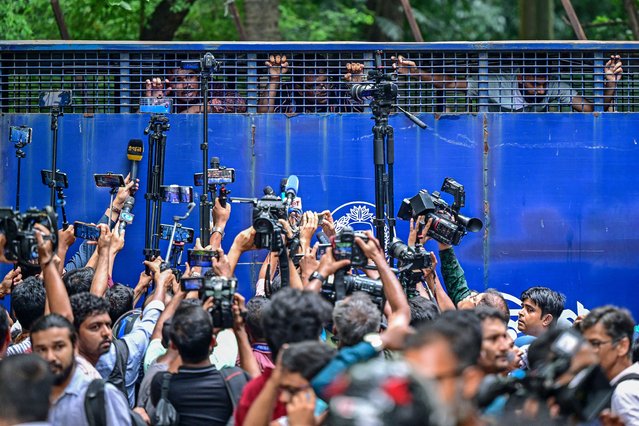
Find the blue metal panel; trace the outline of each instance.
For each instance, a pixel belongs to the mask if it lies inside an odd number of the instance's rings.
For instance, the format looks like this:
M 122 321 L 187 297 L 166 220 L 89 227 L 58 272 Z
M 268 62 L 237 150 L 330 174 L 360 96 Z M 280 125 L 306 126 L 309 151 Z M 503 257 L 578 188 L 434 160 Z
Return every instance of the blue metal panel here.
M 485 233 L 467 235 L 457 251 L 472 288 L 495 287 L 516 297 L 531 285 L 548 285 L 568 295 L 567 308 L 578 313 L 578 302 L 589 308 L 611 302 L 630 307 L 638 316 L 639 310 L 633 286 L 639 276 L 639 263 L 633 258 L 639 248 L 636 233 L 639 223 L 633 213 L 639 202 L 639 179 L 635 171 L 639 155 L 636 132 L 639 127 L 637 114 L 485 114 L 467 115 L 421 116 L 429 128 L 421 131 L 401 115 L 390 118 L 396 134 L 396 169 L 395 205 L 421 188 L 437 190 L 446 176 L 454 177 L 467 188 L 466 214 L 482 217 L 489 225 Z M 296 116 L 215 114 L 210 116 L 210 154 L 221 157 L 222 164 L 237 168 L 238 182 L 231 187 L 235 196 L 258 196 L 266 184 L 277 189 L 280 178 L 297 173 L 305 209 L 334 209 L 346 203 L 356 201 L 374 202 L 371 123 L 367 114 L 303 115 Z M 135 114 L 86 116 L 69 113 L 60 119 L 59 167 L 69 174 L 71 187 L 67 192 L 71 220 L 97 220 L 108 204 L 108 193 L 94 188 L 91 174 L 108 171 L 125 172 L 129 169 L 124 152 L 129 138 L 142 138 L 148 116 Z M 22 206 L 41 206 L 48 202 L 48 190 L 40 182 L 39 169 L 50 167 L 51 140 L 48 114 L 4 115 L 0 120 L 0 135 L 7 135 L 9 125 L 28 125 L 34 128 L 34 143 L 26 148 L 27 156 L 23 166 Z M 192 173 L 201 167 L 201 116 L 172 114 L 167 146 L 166 184 L 192 185 Z M 117 259 L 115 280 L 134 285 L 142 266 L 144 181 L 135 207 L 136 221 L 127 231 L 127 246 Z M 1 174 L 0 205 L 14 204 L 16 163 L 12 145 L 5 143 L 0 148 Z M 243 256 L 238 271 L 245 295 L 256 278 L 264 253 Z M 235 204 L 224 248 L 229 249 L 232 236 L 250 224 L 251 207 Z M 172 215 L 184 212 L 184 206 L 165 205 L 162 222 L 169 223 Z M 398 224 L 398 235 L 407 237 L 407 223 Z M 197 214 L 185 224 L 197 229 Z M 139 174 L 146 177 L 146 157 Z

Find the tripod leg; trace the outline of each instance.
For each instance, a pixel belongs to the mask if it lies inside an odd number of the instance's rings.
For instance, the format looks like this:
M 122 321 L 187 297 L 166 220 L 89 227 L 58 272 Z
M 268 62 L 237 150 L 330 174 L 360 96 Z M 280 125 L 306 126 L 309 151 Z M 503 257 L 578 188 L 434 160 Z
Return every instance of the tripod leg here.
M 394 216 L 394 140 L 394 130 L 392 126 L 387 125 L 386 130 L 386 148 L 387 170 L 388 180 L 387 178 L 386 195 L 387 210 L 386 212 L 389 228 L 390 238 L 391 242 L 395 236 L 395 228 L 396 220 Z
M 383 127 L 377 123 L 373 128 L 374 140 L 374 147 L 375 179 L 375 206 L 376 210 L 375 215 L 376 216 L 375 220 L 376 236 L 380 243 L 384 251 L 385 249 L 384 232 L 385 228 L 384 213 L 385 209 L 384 194 L 384 140 Z
M 18 212 L 20 209 L 20 190 L 21 170 L 21 159 L 22 158 L 18 157 L 17 178 L 17 184 L 16 201 L 15 208 Z

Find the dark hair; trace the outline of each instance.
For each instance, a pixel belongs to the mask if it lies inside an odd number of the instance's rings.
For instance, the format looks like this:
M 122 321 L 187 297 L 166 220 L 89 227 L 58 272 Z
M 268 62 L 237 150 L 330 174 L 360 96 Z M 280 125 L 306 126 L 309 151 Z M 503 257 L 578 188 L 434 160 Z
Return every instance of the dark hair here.
M 408 300 L 411 316 L 410 324 L 412 327 L 416 327 L 420 325 L 434 320 L 439 317 L 441 313 L 437 304 L 432 301 L 421 296 L 415 296 Z
M 171 317 L 164 322 L 162 326 L 161 337 L 161 343 L 163 347 L 168 349 L 169 348 L 170 340 L 170 333 L 172 325 L 172 317 Z
M 134 291 L 129 287 L 121 284 L 117 284 L 107 290 L 105 296 L 109 303 L 109 313 L 112 323 L 114 323 L 123 315 L 133 309 Z
M 213 326 L 211 317 L 201 306 L 187 305 L 180 304 L 173 317 L 170 333 L 170 339 L 177 348 L 182 360 L 186 363 L 195 363 L 200 362 L 209 357 L 213 331 Z
M 550 351 L 552 345 L 559 336 L 564 330 L 557 327 L 553 327 L 534 340 L 529 347 L 527 354 L 528 364 L 528 368 L 531 370 L 535 370 L 543 365 L 553 357 L 551 350 Z
M 91 285 L 95 271 L 90 267 L 84 267 L 67 272 L 63 277 L 63 281 L 66 289 L 70 297 L 76 294 L 86 292 L 86 293 L 90 292 Z
M 4 307 L 0 304 L 0 356 L 2 353 L 2 346 L 5 342 L 6 338 L 10 333 L 10 329 L 9 320 L 7 313 Z
M 247 311 L 246 322 L 246 326 L 251 336 L 255 339 L 264 339 L 264 332 L 262 328 L 261 321 L 263 310 L 267 307 L 270 302 L 270 300 L 264 297 L 252 297 L 246 305 Z
M 290 345 L 282 354 L 282 367 L 290 372 L 298 373 L 307 380 L 310 381 L 326 366 L 336 353 L 336 350 L 324 343 L 314 340 L 295 343 Z
M 66 318 L 58 314 L 49 314 L 38 319 L 33 325 L 31 332 L 32 335 L 38 332 L 47 330 L 51 328 L 66 328 L 69 332 L 69 336 L 72 344 L 75 348 L 77 337 L 76 330 L 71 322 Z
M 506 323 L 510 317 L 510 311 L 506 300 L 500 292 L 495 289 L 491 288 L 483 292 L 483 297 L 481 297 L 477 305 L 478 306 L 486 306 L 495 308 L 499 310 L 503 315 L 506 319 Z
M 11 296 L 11 303 L 12 309 L 21 326 L 24 331 L 29 331 L 35 320 L 44 315 L 46 301 L 46 294 L 42 280 L 35 277 L 29 277 L 13 288 Z
M 584 331 L 600 323 L 613 341 L 616 342 L 626 337 L 629 339 L 629 344 L 632 345 L 633 341 L 634 327 L 635 323 L 632 314 L 626 309 L 611 305 L 607 305 L 593 309 L 584 319 L 580 325 L 580 329 Z M 633 349 L 629 349 L 628 355 L 630 358 Z
M 39 356 L 32 354 L 9 357 L 0 363 L 0 402 L 0 419 L 23 423 L 46 421 L 48 415 L 50 400 L 49 400 L 54 378 L 47 363 Z
M 346 347 L 353 346 L 362 341 L 365 335 L 370 333 L 379 332 L 381 320 L 381 313 L 377 307 L 366 293 L 362 292 L 355 292 L 349 297 L 335 303 L 332 316 L 334 326 L 341 346 Z
M 491 306 L 484 305 L 482 306 L 478 305 L 474 310 L 481 322 L 485 321 L 487 319 L 496 319 L 503 322 L 506 326 L 508 322 L 508 318 L 504 316 L 504 313 L 500 310 Z
M 551 314 L 553 319 L 551 324 L 555 324 L 561 315 L 564 309 L 565 300 L 565 296 L 546 287 L 533 287 L 526 290 L 522 293 L 520 298 L 522 302 L 526 299 L 529 299 L 537 305 L 541 310 L 542 317 L 548 314 Z
M 277 359 L 277 353 L 283 344 L 318 339 L 322 331 L 323 326 L 330 318 L 331 306 L 318 294 L 286 287 L 279 291 L 272 297 L 271 302 L 263 311 L 262 320 L 262 326 L 267 343 L 271 351 L 273 359 Z
M 427 323 L 418 328 L 416 334 L 408 337 L 406 346 L 409 348 L 418 348 L 431 343 L 442 338 L 448 342 L 451 351 L 457 359 L 458 363 L 458 372 L 469 366 L 476 365 L 480 356 L 482 341 L 482 332 L 479 319 L 476 313 L 471 310 L 457 310 L 455 311 L 445 311 L 435 320 Z
M 74 324 L 78 332 L 81 324 L 89 317 L 102 314 L 109 312 L 109 303 L 105 298 L 96 296 L 96 295 L 89 293 L 78 293 L 71 297 L 70 300 L 74 318 Z

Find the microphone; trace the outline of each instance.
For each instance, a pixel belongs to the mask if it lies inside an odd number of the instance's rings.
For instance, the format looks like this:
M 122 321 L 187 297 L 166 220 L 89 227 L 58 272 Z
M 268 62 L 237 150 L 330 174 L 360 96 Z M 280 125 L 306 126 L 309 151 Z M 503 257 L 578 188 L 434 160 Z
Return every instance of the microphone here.
M 142 140 L 138 139 L 131 139 L 128 144 L 127 151 L 127 157 L 131 162 L 131 181 L 135 181 L 137 177 L 138 164 L 142 159 L 143 154 L 144 150 L 144 146 Z
M 290 205 L 294 200 L 297 195 L 298 190 L 299 186 L 299 181 L 297 175 L 290 175 L 287 181 L 285 189 L 286 204 Z
M 132 223 L 134 216 L 131 211 L 135 203 L 135 199 L 133 196 L 129 196 L 125 201 L 124 205 L 120 214 L 120 219 L 119 232 L 122 233 L 128 224 Z

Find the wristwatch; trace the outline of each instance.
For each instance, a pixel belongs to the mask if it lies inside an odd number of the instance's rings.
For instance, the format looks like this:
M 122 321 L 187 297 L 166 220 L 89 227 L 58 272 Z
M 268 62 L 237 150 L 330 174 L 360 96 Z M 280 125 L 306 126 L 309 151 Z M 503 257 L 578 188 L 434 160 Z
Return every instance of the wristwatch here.
M 224 238 L 225 232 L 224 234 L 224 229 L 221 227 L 216 227 L 218 226 L 211 228 L 211 234 L 215 233 L 216 232 L 220 233 L 221 237 Z
M 368 333 L 370 334 L 366 334 L 363 338 L 363 341 L 369 343 L 373 347 L 376 352 L 381 352 L 383 349 L 383 343 L 381 337 L 379 333 Z
M 318 280 L 322 282 L 322 283 L 326 281 L 326 278 L 321 275 L 318 271 L 314 271 L 309 277 L 309 282 L 314 280 Z

